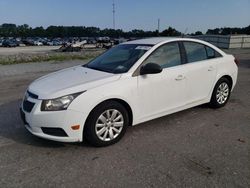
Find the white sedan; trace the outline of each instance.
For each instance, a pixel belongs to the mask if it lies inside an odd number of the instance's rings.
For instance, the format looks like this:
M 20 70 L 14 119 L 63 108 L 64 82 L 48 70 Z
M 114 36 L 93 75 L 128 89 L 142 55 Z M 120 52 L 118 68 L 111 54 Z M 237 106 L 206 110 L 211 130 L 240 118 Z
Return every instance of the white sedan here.
M 106 146 L 115 143 L 120 140 L 125 133 L 127 127 L 199 105 L 209 103 L 211 107 L 216 108 L 222 107 L 228 102 L 231 92 L 236 84 L 238 71 L 237 65 L 238 61 L 231 55 L 225 53 L 216 47 L 206 42 L 194 39 L 176 38 L 151 38 L 127 42 L 114 47 L 95 59 L 84 65 L 70 68 L 53 73 L 36 80 L 27 89 L 21 108 L 21 115 L 27 129 L 34 135 L 50 140 L 66 142 L 80 142 L 86 139 L 90 143 L 95 146 Z

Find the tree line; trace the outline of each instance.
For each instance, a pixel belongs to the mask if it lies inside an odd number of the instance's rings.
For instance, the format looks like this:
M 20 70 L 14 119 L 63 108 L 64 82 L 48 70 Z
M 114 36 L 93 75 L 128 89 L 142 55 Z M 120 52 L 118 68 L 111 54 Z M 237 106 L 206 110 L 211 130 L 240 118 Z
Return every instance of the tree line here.
M 208 32 L 207 30 L 206 34 L 221 35 L 239 34 L 246 34 L 250 35 L 250 24 L 249 26 L 241 28 L 234 27 L 232 28 L 228 27 L 220 28 L 212 29 L 208 29 Z
M 97 27 L 74 26 L 50 26 L 46 28 L 41 27 L 37 27 L 33 28 L 26 24 L 22 25 L 18 25 L 14 24 L 5 23 L 1 25 L 0 26 L 0 37 L 52 37 L 50 38 L 60 37 L 64 38 L 65 37 L 102 37 L 107 36 L 116 38 L 121 37 L 129 38 L 130 37 L 141 37 L 164 36 L 180 36 L 182 32 L 180 32 L 175 29 L 171 27 L 167 28 L 167 29 L 160 33 L 157 30 L 153 31 L 147 31 L 136 29 L 135 29 L 131 31 L 124 31 L 120 29 L 101 29 Z
M 168 28 L 159 33 L 157 30 L 153 31 L 148 31 L 140 30 L 136 29 L 131 31 L 124 31 L 120 29 L 101 29 L 97 27 L 73 26 L 50 26 L 46 28 L 41 27 L 37 27 L 33 28 L 26 24 L 20 25 L 5 23 L 0 26 L 0 37 L 49 37 L 53 38 L 58 37 L 98 37 L 107 36 L 116 38 L 119 37 L 123 37 L 127 38 L 132 37 L 142 37 L 165 36 L 180 36 L 184 34 L 171 27 Z M 250 34 L 250 26 L 243 28 L 224 28 L 208 29 L 207 34 L 218 34 L 222 35 L 235 34 Z M 190 35 L 200 35 L 204 33 L 198 31 Z

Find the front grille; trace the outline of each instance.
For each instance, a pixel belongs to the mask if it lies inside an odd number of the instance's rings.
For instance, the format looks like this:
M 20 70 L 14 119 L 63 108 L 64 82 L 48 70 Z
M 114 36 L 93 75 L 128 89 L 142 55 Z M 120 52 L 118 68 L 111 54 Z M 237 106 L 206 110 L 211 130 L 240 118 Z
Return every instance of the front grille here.
M 61 128 L 47 128 L 43 127 L 41 128 L 43 132 L 43 133 L 48 135 L 62 137 L 68 137 L 68 136 L 65 131 Z
M 23 103 L 23 110 L 27 112 L 31 112 L 35 104 L 36 103 L 33 103 L 27 100 L 24 100 Z
M 35 94 L 29 91 L 27 91 L 27 92 L 29 96 L 30 97 L 34 99 L 38 99 L 39 98 L 38 95 Z

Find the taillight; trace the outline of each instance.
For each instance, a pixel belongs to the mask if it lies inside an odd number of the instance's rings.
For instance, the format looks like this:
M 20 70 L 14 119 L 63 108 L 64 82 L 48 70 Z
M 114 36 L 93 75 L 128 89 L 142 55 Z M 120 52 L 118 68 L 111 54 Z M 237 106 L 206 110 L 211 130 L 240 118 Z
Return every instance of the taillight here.
M 236 64 L 238 66 L 240 62 L 236 57 L 234 60 L 234 61 Z

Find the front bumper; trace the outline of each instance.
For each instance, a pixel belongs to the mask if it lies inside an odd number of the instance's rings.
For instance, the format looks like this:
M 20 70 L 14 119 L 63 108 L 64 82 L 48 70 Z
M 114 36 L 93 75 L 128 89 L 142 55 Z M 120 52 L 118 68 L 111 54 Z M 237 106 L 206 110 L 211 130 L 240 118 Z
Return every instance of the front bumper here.
M 84 114 L 80 112 L 72 110 L 59 111 L 51 112 L 43 112 L 40 110 L 42 101 L 37 99 L 29 98 L 28 97 L 27 101 L 34 104 L 31 110 L 26 111 L 24 107 L 24 103 L 22 103 L 20 110 L 21 117 L 25 125 L 26 129 L 34 135 L 45 139 L 62 142 L 81 142 L 82 138 L 83 128 L 85 120 Z M 57 134 L 55 131 L 55 134 L 50 131 L 44 131 L 46 130 L 55 130 L 66 134 Z M 80 125 L 80 129 L 74 130 L 70 127 L 75 125 Z

